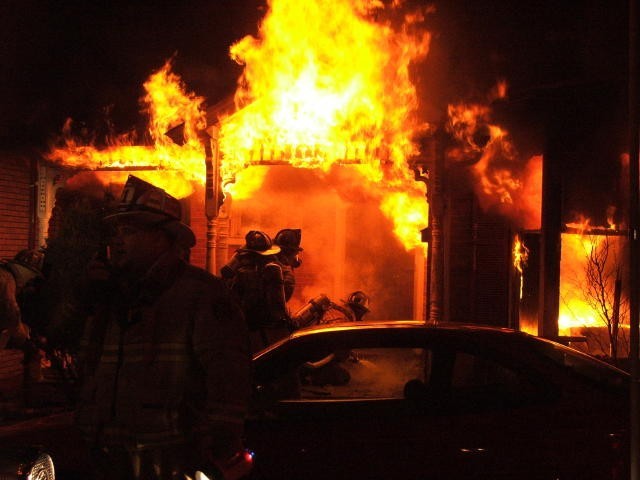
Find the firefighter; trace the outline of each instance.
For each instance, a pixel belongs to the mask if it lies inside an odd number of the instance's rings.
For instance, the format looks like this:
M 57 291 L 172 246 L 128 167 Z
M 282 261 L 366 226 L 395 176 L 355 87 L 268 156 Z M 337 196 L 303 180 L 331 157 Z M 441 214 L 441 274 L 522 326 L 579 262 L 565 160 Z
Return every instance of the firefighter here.
M 339 322 L 348 322 L 361 321 L 365 314 L 369 312 L 369 297 L 362 291 L 354 291 L 348 296 L 347 300 L 341 300 L 341 304 L 337 304 L 329 299 L 326 294 L 320 294 L 310 300 L 298 310 L 291 315 L 291 321 L 295 328 L 300 328 L 312 325 L 318 325 L 329 324 Z
M 275 256 L 280 252 L 280 247 L 274 244 L 269 235 L 264 232 L 256 230 L 250 230 L 245 237 L 245 245 L 238 249 L 230 261 L 221 270 L 221 274 L 236 297 L 246 318 L 248 326 L 252 352 L 257 351 L 289 335 L 291 321 L 287 308 L 282 265 Z
M 28 379 L 34 381 L 42 380 L 41 363 L 42 355 L 33 338 L 29 327 L 23 320 L 23 312 L 27 307 L 43 278 L 42 270 L 44 259 L 44 251 L 37 249 L 24 249 L 17 253 L 13 259 L 0 261 L 0 348 L 15 348 L 23 351 Z
M 295 280 L 294 269 L 300 267 L 302 260 L 300 254 L 304 249 L 300 247 L 301 241 L 301 229 L 295 229 L 287 228 L 279 231 L 274 238 L 274 243 L 280 247 L 280 251 L 276 256 L 281 265 L 283 273 L 285 293 L 286 300 L 289 301 L 295 289 Z
M 83 385 L 75 415 L 76 423 L 84 435 L 93 454 L 94 479 L 157 479 L 194 477 L 196 471 L 217 472 L 228 480 L 240 475 L 230 467 L 235 459 L 243 457 L 242 428 L 250 390 L 250 365 L 247 330 L 241 313 L 221 279 L 185 262 L 184 253 L 196 243 L 191 229 L 181 221 L 181 203 L 163 190 L 130 175 L 125 185 L 117 210 L 103 218 L 112 228 L 108 259 L 95 258 L 88 267 L 89 276 L 103 291 L 86 326 L 80 363 Z
M 369 298 L 367 294 L 362 291 L 355 291 L 348 295 L 347 300 L 342 302 L 352 311 L 353 315 L 353 321 L 361 321 L 365 315 L 370 311 L 369 306 Z
M 350 350 L 339 350 L 316 362 L 306 364 L 307 374 L 306 380 L 315 386 L 338 385 L 346 385 L 351 379 L 348 369 L 344 366 L 348 363 L 358 363 L 358 357 Z M 318 323 L 325 324 L 347 321 L 351 322 L 360 321 L 369 311 L 369 298 L 367 294 L 359 290 L 349 294 L 346 300 L 342 300 L 342 305 L 331 302 L 329 306 L 324 309 L 323 315 Z
M 340 304 L 332 301 L 324 302 L 322 309 L 315 308 L 316 317 L 312 323 L 316 323 L 322 325 L 340 322 L 350 322 L 361 321 L 365 315 L 369 312 L 369 298 L 367 294 L 360 290 L 352 292 L 348 295 L 347 300 L 340 300 Z M 319 304 L 319 302 L 315 299 L 309 303 Z M 293 318 L 298 318 L 299 315 L 297 311 Z
M 221 269 L 221 273 L 239 302 L 248 324 L 252 351 L 255 352 L 288 335 L 290 330 L 290 320 L 287 308 L 282 267 L 276 256 L 280 251 L 280 247 L 274 244 L 269 235 L 264 232 L 256 230 L 251 230 L 245 236 L 245 245 L 236 251 L 230 262 Z

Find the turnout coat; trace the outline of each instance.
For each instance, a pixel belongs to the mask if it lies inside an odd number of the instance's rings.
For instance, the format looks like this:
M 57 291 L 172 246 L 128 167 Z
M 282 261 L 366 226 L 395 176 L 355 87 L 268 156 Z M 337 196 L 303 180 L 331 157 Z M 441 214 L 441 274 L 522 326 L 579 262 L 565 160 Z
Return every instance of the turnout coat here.
M 92 446 L 119 445 L 131 450 L 142 450 L 177 444 L 186 445 L 204 436 L 213 440 L 210 444 L 221 458 L 237 450 L 250 393 L 250 359 L 245 320 L 220 279 L 171 255 L 165 255 L 150 270 L 143 280 L 136 285 L 116 288 L 104 294 L 88 323 L 83 341 L 84 353 L 82 357 L 85 380 L 76 414 L 76 422 Z

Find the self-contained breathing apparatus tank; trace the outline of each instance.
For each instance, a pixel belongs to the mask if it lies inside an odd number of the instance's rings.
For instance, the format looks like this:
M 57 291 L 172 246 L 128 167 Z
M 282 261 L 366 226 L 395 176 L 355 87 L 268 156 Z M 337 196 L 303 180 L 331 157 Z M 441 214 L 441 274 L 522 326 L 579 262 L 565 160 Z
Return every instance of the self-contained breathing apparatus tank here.
M 296 329 L 319 323 L 326 311 L 331 307 L 332 303 L 326 294 L 320 294 L 307 302 L 307 303 L 291 316 L 291 321 L 295 329 Z

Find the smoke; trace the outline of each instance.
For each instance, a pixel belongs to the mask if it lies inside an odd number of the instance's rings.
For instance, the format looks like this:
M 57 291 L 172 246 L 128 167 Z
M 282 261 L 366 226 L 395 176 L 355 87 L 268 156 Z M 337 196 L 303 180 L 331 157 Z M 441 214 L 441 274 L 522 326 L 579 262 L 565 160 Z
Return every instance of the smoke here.
M 341 365 L 349 372 L 351 379 L 348 386 L 349 396 L 369 396 L 373 394 L 378 397 L 400 398 L 404 396 L 404 387 L 408 380 L 417 379 L 425 382 L 425 363 L 427 359 L 427 352 L 422 349 L 394 348 L 384 348 L 378 349 L 368 348 L 366 349 L 354 349 L 351 353 L 353 358 L 358 361 L 343 362 Z
M 72 174 L 65 182 L 65 190 L 74 191 L 86 197 L 101 201 L 115 197 L 114 189 L 121 189 L 125 181 L 128 173 L 124 172 L 104 172 L 83 171 Z
M 251 198 L 233 201 L 233 216 L 241 216 L 242 236 L 249 230 L 256 229 L 264 231 L 273 237 L 281 228 L 302 228 L 302 266 L 295 270 L 297 286 L 289 305 L 292 312 L 317 295 L 325 292 L 336 304 L 354 290 L 361 290 L 371 297 L 371 312 L 365 319 L 404 319 L 412 317 L 413 282 L 413 253 L 407 253 L 402 244 L 393 235 L 391 222 L 380 212 L 378 203 L 366 189 L 366 183 L 359 173 L 345 166 L 335 168 L 326 174 L 320 171 L 294 168 L 290 166 L 271 167 L 259 192 Z
M 539 229 L 541 224 L 542 176 L 542 168 L 543 156 L 535 155 L 525 161 L 510 161 L 506 164 L 494 161 L 491 165 L 483 165 L 483 161 L 479 162 L 480 167 L 473 168 L 476 179 L 474 187 L 481 208 L 486 211 L 493 211 L 508 219 L 515 229 Z

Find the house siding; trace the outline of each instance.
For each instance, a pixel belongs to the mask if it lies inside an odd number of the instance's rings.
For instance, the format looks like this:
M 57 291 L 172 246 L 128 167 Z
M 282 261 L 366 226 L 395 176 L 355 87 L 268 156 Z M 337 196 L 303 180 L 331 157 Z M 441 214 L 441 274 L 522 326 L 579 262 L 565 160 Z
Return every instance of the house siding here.
M 20 250 L 26 248 L 33 248 L 33 201 L 33 190 L 34 184 L 32 180 L 33 159 L 24 154 L 4 153 L 0 160 L 1 167 L 0 172 L 0 258 L 11 258 Z

